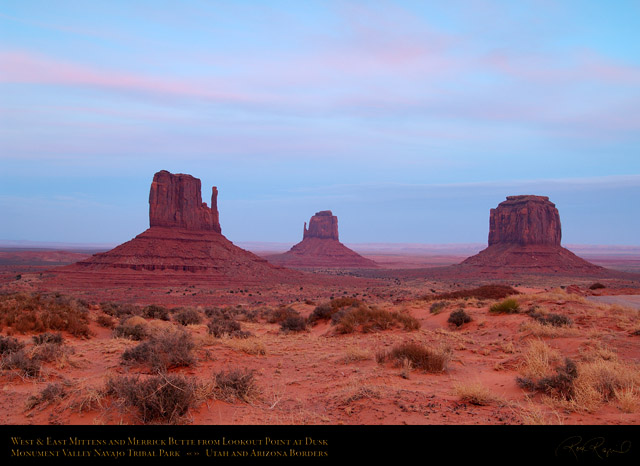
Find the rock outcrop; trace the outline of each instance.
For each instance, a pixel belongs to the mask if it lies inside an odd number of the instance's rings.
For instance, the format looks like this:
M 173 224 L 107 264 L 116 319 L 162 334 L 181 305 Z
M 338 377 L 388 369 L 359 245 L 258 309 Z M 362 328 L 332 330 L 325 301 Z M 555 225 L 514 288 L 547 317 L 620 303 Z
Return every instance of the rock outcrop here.
M 591 274 L 600 272 L 604 269 L 588 262 L 561 246 L 561 226 L 559 213 L 556 207 L 546 196 L 520 195 L 518 196 L 508 196 L 506 200 L 490 211 L 490 228 L 487 248 L 462 262 L 461 265 L 480 268 L 488 272 L 499 270 L 506 273 L 526 272 L 531 273 L 566 273 Z
M 315 268 L 319 267 L 338 268 L 374 268 L 378 266 L 375 262 L 360 255 L 347 247 L 339 241 L 337 217 L 333 215 L 331 211 L 319 211 L 310 220 L 308 230 L 305 222 L 303 233 L 303 240 L 284 254 L 266 256 L 271 263 L 295 268 Z
M 506 201 L 500 203 L 496 209 L 491 209 L 490 216 L 489 246 L 498 244 L 541 245 L 560 246 L 561 240 L 561 227 L 559 213 L 554 204 L 550 202 L 548 197 L 528 195 L 508 196 Z
M 161 171 L 155 174 L 150 190 L 149 203 L 150 228 L 131 240 L 107 252 L 96 254 L 87 259 L 57 270 L 58 274 L 67 276 L 85 283 L 94 282 L 144 285 L 151 282 L 162 283 L 175 281 L 191 283 L 204 282 L 210 285 L 246 284 L 253 283 L 284 282 L 298 277 L 297 272 L 275 266 L 250 252 L 236 246 L 221 234 L 217 204 L 217 188 L 212 189 L 211 208 L 202 202 L 200 180 L 189 175 Z
M 199 230 L 221 232 L 217 207 L 217 198 L 218 192 L 216 187 L 212 187 L 211 207 L 209 208 L 206 203 L 202 202 L 201 189 L 201 181 L 193 176 L 185 174 L 172 174 L 164 170 L 155 174 L 151 186 L 149 198 L 149 211 L 150 227 L 161 227 L 182 228 L 188 230 Z

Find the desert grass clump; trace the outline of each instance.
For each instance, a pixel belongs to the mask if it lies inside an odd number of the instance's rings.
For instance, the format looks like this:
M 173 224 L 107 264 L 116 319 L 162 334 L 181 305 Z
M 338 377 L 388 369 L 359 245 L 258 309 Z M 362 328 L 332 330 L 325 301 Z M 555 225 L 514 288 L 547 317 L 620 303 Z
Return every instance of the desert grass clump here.
M 0 335 L 0 355 L 10 354 L 18 351 L 22 349 L 25 345 L 21 342 L 19 342 L 16 338 L 12 337 L 5 337 Z
M 376 360 L 380 363 L 387 361 L 392 361 L 398 366 L 402 366 L 410 363 L 413 368 L 420 369 L 426 372 L 436 373 L 445 371 L 451 356 L 451 351 L 447 348 L 432 349 L 417 343 L 410 342 L 398 345 L 394 347 L 387 353 L 377 353 Z
M 243 339 L 251 336 L 251 332 L 243 331 L 240 323 L 234 320 L 224 319 L 226 320 L 221 320 L 213 319 L 207 325 L 209 334 L 213 335 L 216 338 L 221 338 L 225 336 L 232 338 L 239 338 Z
M 421 298 L 424 300 L 461 299 L 477 298 L 475 299 L 503 299 L 509 296 L 519 294 L 519 292 L 510 286 L 504 285 L 486 285 L 471 289 L 460 290 L 452 292 L 442 293 L 435 295 L 428 295 Z
M 461 327 L 463 324 L 471 322 L 471 318 L 462 308 L 451 313 L 447 321 L 456 327 Z
M 104 302 L 99 305 L 101 309 L 105 314 L 122 320 L 134 316 L 142 316 L 142 310 L 140 307 L 130 304 L 119 303 L 109 302 Z
M 291 315 L 284 320 L 280 324 L 280 328 L 281 332 L 286 333 L 293 333 L 302 332 L 307 330 L 307 321 L 302 316 L 298 315 Z
M 537 311 L 536 307 L 533 307 L 527 311 L 527 314 L 541 324 L 556 327 L 570 327 L 573 325 L 573 321 L 568 317 L 564 315 L 552 313 L 546 314 L 546 315 L 542 313 Z
M 266 319 L 267 323 L 275 324 L 279 324 L 285 320 L 290 317 L 295 317 L 300 315 L 296 310 L 290 307 L 284 306 L 279 306 L 278 308 L 270 310 L 266 312 Z
M 578 369 L 576 364 L 573 360 L 566 358 L 563 366 L 557 367 L 555 374 L 541 378 L 537 380 L 530 378 L 516 378 L 516 383 L 522 388 L 534 392 L 543 392 L 552 397 L 559 398 L 567 400 L 572 399 L 575 393 L 574 382 L 578 375 Z
M 191 325 L 199 324 L 202 320 L 202 316 L 200 312 L 193 308 L 185 308 L 176 312 L 173 317 L 174 321 L 184 326 Z
M 539 339 L 529 341 L 528 347 L 523 353 L 523 362 L 518 370 L 527 378 L 539 378 L 544 377 L 553 371 L 553 367 L 561 361 L 561 356 L 560 352 L 552 348 L 543 341 Z
M 454 393 L 459 397 L 460 401 L 474 405 L 481 406 L 485 406 L 500 401 L 500 399 L 495 395 L 485 386 L 479 382 L 475 382 L 471 383 L 458 383 L 454 384 Z
M 434 301 L 430 306 L 430 313 L 436 315 L 444 311 L 444 310 L 447 306 L 450 303 L 447 301 Z
M 332 315 L 332 324 L 335 325 L 336 332 L 340 334 L 347 334 L 352 333 L 358 330 L 364 333 L 386 330 L 394 327 L 399 326 L 408 331 L 416 330 L 421 327 L 418 320 L 409 315 L 395 311 L 391 312 L 361 304 L 360 305 L 343 309 Z
M 231 402 L 237 399 L 248 402 L 257 395 L 258 391 L 254 375 L 254 371 L 246 369 L 233 369 L 228 371 L 221 371 L 215 374 L 214 379 L 214 392 L 217 397 L 225 401 Z
M 148 364 L 154 371 L 166 372 L 168 369 L 176 367 L 188 367 L 195 364 L 195 357 L 193 351 L 195 346 L 189 333 L 183 330 L 172 330 L 166 329 L 153 336 L 148 340 L 132 348 L 126 350 L 122 355 L 123 362 L 134 362 Z
M 161 374 L 143 379 L 138 376 L 120 376 L 108 379 L 105 391 L 107 395 L 117 398 L 127 408 L 132 408 L 136 410 L 139 421 L 144 424 L 156 423 L 177 424 L 181 422 L 189 409 L 193 407 L 197 401 L 196 392 L 196 384 L 184 376 L 169 374 Z
M 511 314 L 519 312 L 519 303 L 514 299 L 510 298 L 494 304 L 490 307 L 489 312 L 495 314 Z

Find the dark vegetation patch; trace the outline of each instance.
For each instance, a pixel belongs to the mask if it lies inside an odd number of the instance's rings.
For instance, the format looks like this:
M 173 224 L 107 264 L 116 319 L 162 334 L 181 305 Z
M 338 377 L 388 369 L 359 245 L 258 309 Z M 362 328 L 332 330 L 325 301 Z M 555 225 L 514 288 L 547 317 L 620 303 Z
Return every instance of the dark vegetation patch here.
M 594 290 L 606 288 L 606 287 L 604 284 L 597 282 L 595 283 L 594 283 L 590 286 L 589 287 L 590 290 Z
M 109 316 L 104 314 L 100 314 L 96 319 L 96 323 L 102 327 L 105 328 L 112 329 L 116 326 L 116 322 L 113 318 Z
M 442 312 L 446 307 L 449 303 L 448 301 L 435 301 L 437 302 L 433 302 L 430 306 L 430 313 L 436 315 Z
M 28 409 L 32 409 L 40 405 L 46 406 L 57 402 L 65 398 L 68 394 L 61 383 L 50 383 L 37 395 L 33 395 L 27 400 L 26 407 Z
M 139 344 L 132 348 L 125 350 L 122 356 L 123 362 L 132 362 L 144 364 L 148 364 L 154 371 L 159 371 L 164 372 L 171 368 L 178 367 L 187 367 L 195 364 L 195 358 L 193 351 L 195 346 L 189 333 L 184 330 L 166 330 L 152 336 L 149 340 Z
M 152 304 L 147 306 L 142 309 L 142 316 L 146 318 L 156 319 L 166 321 L 170 321 L 170 310 L 164 306 Z
M 24 349 L 20 349 L 3 355 L 1 364 L 3 369 L 17 371 L 23 378 L 35 378 L 39 376 L 41 368 L 40 361 L 27 355 Z
M 461 290 L 445 293 L 441 293 L 433 295 L 426 295 L 421 298 L 427 301 L 453 299 L 475 298 L 480 299 L 503 299 L 512 295 L 521 294 L 516 290 L 510 286 L 502 285 L 485 285 L 477 288 Z
M 288 317 L 280 323 L 281 331 L 285 333 L 293 333 L 305 331 L 307 330 L 307 320 L 298 314 L 299 315 L 292 315 Z
M 126 323 L 121 324 L 114 328 L 113 332 L 113 336 L 117 338 L 125 338 L 130 339 L 136 341 L 140 341 L 145 339 L 148 335 L 145 325 L 139 324 L 133 324 L 124 322 Z
M 321 320 L 330 320 L 334 314 L 343 309 L 352 307 L 365 306 L 365 304 L 360 300 L 350 297 L 341 297 L 330 300 L 330 301 L 319 305 L 313 310 L 308 319 L 308 322 L 312 325 Z
M 83 301 L 57 294 L 48 295 L 19 293 L 0 295 L 0 326 L 9 327 L 18 332 L 24 334 L 28 332 L 38 333 L 50 330 L 57 331 L 66 331 L 77 337 L 90 338 L 88 311 L 88 304 Z
M 34 336 L 32 338 L 35 345 L 51 344 L 55 344 L 60 345 L 64 342 L 61 333 L 53 333 L 47 332 L 42 334 Z
M 143 379 L 138 376 L 120 376 L 107 380 L 106 391 L 107 395 L 115 397 L 127 408 L 135 408 L 139 421 L 144 424 L 159 423 L 178 424 L 196 403 L 196 384 L 184 376 L 168 374 L 160 374 Z
M 573 321 L 568 317 L 564 315 L 552 313 L 545 315 L 536 311 L 529 310 L 528 315 L 542 324 L 557 327 L 570 327 L 573 325 Z
M 265 311 L 264 317 L 268 323 L 279 324 L 286 320 L 287 318 L 299 316 L 299 313 L 294 309 L 290 307 L 285 306 L 281 306 L 277 308 Z
M 458 309 L 460 310 L 453 311 L 450 315 L 447 322 L 458 327 L 462 326 L 463 324 L 471 322 L 471 317 L 462 309 Z
M 22 349 L 25 345 L 21 342 L 19 342 L 16 338 L 12 337 L 6 337 L 0 335 L 0 355 L 10 354 L 11 353 L 16 352 Z
M 138 306 L 130 304 L 122 303 L 104 302 L 100 304 L 101 310 L 106 314 L 119 319 L 125 319 L 129 317 L 142 315 L 142 309 Z

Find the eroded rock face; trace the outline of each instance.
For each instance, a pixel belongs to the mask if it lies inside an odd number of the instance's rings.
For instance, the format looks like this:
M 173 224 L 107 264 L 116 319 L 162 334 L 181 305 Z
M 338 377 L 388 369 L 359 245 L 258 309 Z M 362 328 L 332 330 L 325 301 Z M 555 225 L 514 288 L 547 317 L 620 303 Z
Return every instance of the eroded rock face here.
M 506 201 L 499 204 L 497 208 L 490 211 L 490 229 L 488 242 L 489 246 L 500 244 L 541 245 L 559 246 L 561 242 L 561 227 L 559 213 L 556 207 L 547 196 L 519 195 L 517 196 L 508 196 Z
M 149 197 L 149 206 L 150 227 L 174 227 L 197 231 L 212 231 L 220 233 L 219 214 L 217 208 L 217 196 L 218 192 L 216 187 L 212 187 L 211 207 L 202 201 L 200 180 L 190 175 L 182 174 L 173 174 L 163 170 L 154 175 Z
M 339 240 L 338 231 L 338 221 L 337 217 L 333 215 L 331 211 L 319 211 L 310 220 L 308 230 L 305 223 L 303 239 L 311 238 L 330 239 Z

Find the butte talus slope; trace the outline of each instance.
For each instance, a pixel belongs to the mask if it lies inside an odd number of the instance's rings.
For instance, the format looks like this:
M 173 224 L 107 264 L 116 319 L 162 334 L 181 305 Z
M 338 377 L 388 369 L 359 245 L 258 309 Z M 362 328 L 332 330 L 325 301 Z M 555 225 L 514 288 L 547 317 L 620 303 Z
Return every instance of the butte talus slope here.
M 217 204 L 217 188 L 212 187 L 211 208 L 202 202 L 200 180 L 185 174 L 172 174 L 166 171 L 160 171 L 154 175 L 149 198 L 149 210 L 150 228 L 131 240 L 107 252 L 97 254 L 85 260 L 56 270 L 56 274 L 63 279 L 97 284 L 131 284 L 142 285 L 146 282 L 171 282 L 175 280 L 183 282 L 188 278 L 188 282 L 226 285 L 293 281 L 299 277 L 297 272 L 278 267 L 251 253 L 236 246 L 221 234 Z
M 339 241 L 337 217 L 333 215 L 331 211 L 322 211 L 316 213 L 310 220 L 308 230 L 305 222 L 302 241 L 283 254 L 273 255 L 266 257 L 270 262 L 288 267 L 324 267 L 347 268 L 374 268 L 378 265 L 373 261 L 363 257 L 347 247 Z

